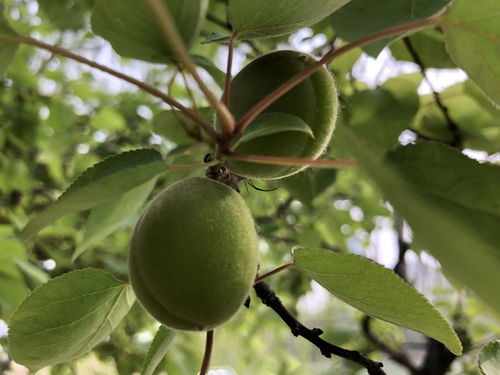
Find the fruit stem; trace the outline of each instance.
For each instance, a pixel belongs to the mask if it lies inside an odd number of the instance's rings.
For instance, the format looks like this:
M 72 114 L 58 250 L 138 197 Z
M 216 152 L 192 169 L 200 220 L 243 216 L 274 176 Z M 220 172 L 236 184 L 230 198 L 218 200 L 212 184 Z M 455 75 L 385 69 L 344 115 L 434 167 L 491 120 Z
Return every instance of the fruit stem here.
M 338 57 L 348 52 L 353 49 L 363 46 L 378 40 L 427 27 L 437 25 L 441 19 L 442 14 L 439 13 L 430 17 L 391 27 L 379 31 L 361 38 L 345 45 L 337 49 L 332 49 L 322 58 L 294 76 L 270 93 L 260 101 L 236 122 L 235 128 L 234 137 L 239 136 L 250 123 L 259 115 L 273 103 L 285 94 L 314 73 L 322 68 L 323 65 L 328 64 Z
M 209 102 L 215 110 L 225 127 L 228 134 L 234 132 L 234 120 L 231 113 L 224 103 L 222 103 L 208 87 L 198 73 L 196 65 L 191 58 L 181 37 L 176 29 L 175 24 L 169 11 L 165 5 L 161 0 L 143 0 L 149 7 L 162 33 L 165 40 L 171 48 L 182 67 L 190 73 Z
M 230 152 L 224 155 L 228 159 L 246 161 L 259 164 L 281 165 L 292 166 L 312 166 L 318 168 L 344 168 L 355 167 L 359 164 L 354 160 L 340 159 L 336 160 L 326 159 L 293 158 L 286 157 L 268 156 L 244 154 L 238 154 Z
M 196 123 L 202 127 L 211 137 L 215 142 L 217 139 L 217 134 L 211 125 L 209 124 L 199 116 L 192 110 L 186 107 L 169 95 L 146 83 L 103 65 L 67 50 L 58 46 L 48 44 L 44 42 L 28 36 L 20 36 L 15 40 L 25 44 L 49 51 L 54 54 L 62 56 L 99 70 L 102 71 L 136 86 L 152 95 L 161 99 L 166 103 L 178 109 L 184 113 Z
M 279 267 L 276 268 L 260 276 L 256 277 L 255 282 L 254 280 L 254 285 L 267 278 L 284 270 L 294 265 L 293 262 L 292 263 L 288 263 Z
M 212 352 L 213 344 L 214 332 L 214 330 L 207 331 L 206 339 L 205 352 L 202 364 L 199 375 L 206 375 L 208 371 L 210 361 Z

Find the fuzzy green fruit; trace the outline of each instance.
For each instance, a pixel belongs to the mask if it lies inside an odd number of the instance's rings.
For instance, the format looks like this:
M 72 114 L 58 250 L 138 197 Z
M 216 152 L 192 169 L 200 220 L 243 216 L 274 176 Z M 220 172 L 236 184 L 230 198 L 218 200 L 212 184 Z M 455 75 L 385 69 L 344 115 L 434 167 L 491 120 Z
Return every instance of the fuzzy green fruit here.
M 314 138 L 300 132 L 290 131 L 277 133 L 257 138 L 239 145 L 234 151 L 240 154 L 248 154 L 300 158 L 317 158 L 324 150 L 330 141 L 335 125 L 338 104 L 336 87 L 331 74 L 326 68 L 322 68 L 275 102 L 263 112 L 265 113 L 278 112 L 294 115 L 303 120 L 313 130 Z M 310 66 L 316 62 L 313 57 L 294 51 L 278 51 L 260 57 L 250 63 L 240 72 L 236 75 L 232 82 L 229 107 L 235 118 L 239 119 L 260 100 L 294 75 Z M 241 176 L 253 178 L 274 179 L 285 177 L 296 173 L 305 167 L 269 165 L 230 160 L 226 164 L 231 171 Z
M 257 269 L 257 236 L 252 216 L 243 199 L 234 190 L 216 181 L 200 177 L 191 177 L 176 183 L 157 195 L 148 206 L 139 220 L 132 235 L 129 258 L 129 268 L 131 284 L 137 297 L 146 310 L 160 322 L 174 329 L 199 331 L 212 329 L 231 318 L 244 302 L 254 281 Z

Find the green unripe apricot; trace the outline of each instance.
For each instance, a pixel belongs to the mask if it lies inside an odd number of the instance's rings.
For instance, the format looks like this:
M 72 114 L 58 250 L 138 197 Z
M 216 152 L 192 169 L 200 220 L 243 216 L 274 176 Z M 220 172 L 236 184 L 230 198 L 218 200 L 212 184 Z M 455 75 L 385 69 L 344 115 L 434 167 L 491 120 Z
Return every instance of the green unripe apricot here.
M 257 236 L 254 223 L 250 212 L 240 195 L 227 186 L 204 177 L 191 177 L 175 183 L 156 196 L 147 207 L 136 225 L 132 236 L 129 258 L 130 281 L 137 298 L 148 312 L 160 322 L 174 329 L 200 331 L 212 329 L 231 318 L 244 302 L 254 281 L 257 269 Z
M 321 68 L 266 109 L 264 113 L 279 112 L 295 115 L 303 120 L 313 130 L 314 138 L 302 132 L 290 131 L 277 133 L 257 138 L 239 145 L 234 151 L 240 154 L 246 154 L 300 158 L 317 158 L 324 150 L 330 141 L 335 125 L 338 104 L 336 87 L 331 74 L 326 68 Z M 294 75 L 315 63 L 315 59 L 305 54 L 293 51 L 276 51 L 260 57 L 251 62 L 233 78 L 231 89 L 229 108 L 236 119 L 240 118 L 259 101 Z M 285 177 L 304 169 L 304 167 L 259 164 L 232 160 L 228 160 L 226 164 L 232 172 L 241 176 L 253 178 L 274 179 Z

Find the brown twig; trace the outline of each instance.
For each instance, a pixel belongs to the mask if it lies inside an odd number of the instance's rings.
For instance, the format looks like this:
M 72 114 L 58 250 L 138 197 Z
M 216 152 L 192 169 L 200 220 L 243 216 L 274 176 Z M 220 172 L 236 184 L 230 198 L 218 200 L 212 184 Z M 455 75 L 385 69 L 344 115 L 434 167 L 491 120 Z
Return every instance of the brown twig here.
M 370 375 L 385 375 L 386 373 L 382 370 L 383 364 L 379 362 L 375 362 L 359 352 L 341 348 L 324 340 L 319 336 L 324 332 L 320 329 L 316 328 L 310 329 L 306 327 L 295 318 L 284 306 L 271 287 L 264 282 L 260 282 L 254 285 L 254 289 L 257 295 L 266 306 L 268 306 L 277 313 L 280 318 L 287 324 L 294 336 L 301 336 L 317 347 L 325 357 L 330 358 L 334 355 L 350 360 L 364 367 Z
M 457 124 L 451 117 L 449 113 L 449 110 L 442 100 L 439 93 L 435 89 L 432 83 L 426 74 L 426 67 L 412 43 L 409 37 L 404 37 L 403 40 L 405 46 L 407 50 L 416 64 L 418 65 L 423 78 L 429 86 L 431 90 L 437 106 L 443 115 L 446 122 L 447 126 L 451 133 L 453 138 L 451 142 L 450 141 L 450 146 L 457 148 L 461 148 L 462 142 L 462 136 L 459 128 Z

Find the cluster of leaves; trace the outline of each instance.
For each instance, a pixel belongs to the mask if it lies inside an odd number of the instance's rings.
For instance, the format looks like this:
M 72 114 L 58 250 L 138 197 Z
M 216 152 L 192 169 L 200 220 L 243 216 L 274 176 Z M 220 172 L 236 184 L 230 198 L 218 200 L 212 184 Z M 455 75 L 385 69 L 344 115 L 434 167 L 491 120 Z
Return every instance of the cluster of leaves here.
M 312 296 L 310 279 L 364 314 L 416 331 L 445 344 L 441 355 L 466 353 L 454 366 L 463 373 L 492 375 L 499 371 L 499 344 L 493 341 L 478 355 L 476 349 L 500 329 L 494 314 L 500 313 L 500 302 L 494 287 L 500 264 L 500 194 L 500 167 L 492 163 L 480 163 L 464 156 L 463 149 L 481 151 L 491 162 L 500 148 L 500 66 L 500 13 L 496 0 L 383 1 L 355 0 L 228 0 L 165 0 L 178 27 L 179 35 L 215 95 L 222 95 L 226 74 L 211 62 L 226 54 L 229 37 L 237 35 L 235 49 L 245 62 L 289 42 L 289 35 L 306 26 L 328 41 L 314 51 L 320 58 L 332 45 L 336 50 L 359 40 L 367 40 L 327 63 L 337 82 L 342 107 L 335 135 L 324 157 L 331 159 L 355 159 L 360 167 L 340 170 L 313 169 L 268 185 L 279 189 L 264 193 L 249 189 L 242 192 L 256 218 L 262 240 L 261 269 L 266 270 L 290 261 L 290 248 L 301 246 L 292 253 L 294 271 L 280 273 L 272 282 L 289 309 L 313 323 L 321 321 L 324 339 L 383 359 L 389 373 L 398 373 L 386 358 L 409 351 L 411 360 L 423 352 L 406 344 L 421 337 L 379 321 L 372 329 L 388 345 L 382 345 L 362 328 L 362 314 L 333 299 L 316 315 L 300 307 Z M 0 370 L 11 365 L 10 357 L 34 371 L 50 365 L 53 374 L 91 372 L 82 369 L 80 357 L 92 351 L 99 361 L 121 374 L 196 373 L 200 359 L 201 338 L 195 334 L 177 335 L 166 359 L 164 355 L 176 333 L 158 326 L 136 303 L 127 281 L 127 249 L 130 229 L 147 200 L 158 191 L 186 176 L 203 174 L 202 170 L 179 167 L 201 163 L 205 154 L 214 151 L 214 141 L 181 106 L 167 107 L 149 88 L 165 89 L 169 95 L 211 125 L 214 115 L 210 99 L 195 87 L 188 73 L 179 68 L 179 57 L 143 1 L 125 0 L 5 0 L 0 5 L 0 155 L 0 318 L 9 324 L 9 340 L 2 336 L 0 346 L 9 356 Z M 293 341 L 269 310 L 255 302 L 219 330 L 213 363 L 235 368 L 240 373 L 322 374 L 333 370 L 352 375 L 360 369 L 349 362 L 319 360 L 320 353 L 309 344 Z M 442 283 L 436 291 L 425 290 L 452 323 L 459 339 L 444 317 L 418 293 L 394 273 L 362 257 L 372 245 L 370 239 L 386 224 L 398 226 L 402 216 L 414 234 L 409 240 L 398 227 L 399 257 L 404 264 L 405 254 L 431 255 L 439 261 L 452 286 Z M 397 76 L 374 88 L 353 77 L 353 67 L 363 52 L 374 57 L 387 45 L 396 60 L 416 62 L 422 72 Z M 120 69 L 137 68 L 147 82 L 125 79 L 144 90 L 130 90 L 128 85 L 111 91 L 101 80 L 116 87 L 120 84 L 98 75 L 101 66 L 76 59 L 96 69 L 90 70 L 77 65 L 73 52 L 88 56 L 110 45 L 122 58 Z M 427 69 L 458 68 L 464 69 L 470 78 L 439 93 L 417 95 Z M 237 140 L 243 142 L 278 131 L 310 131 L 309 125 L 267 115 L 256 118 L 257 130 Z M 368 45 L 372 35 L 399 25 L 410 25 L 398 33 L 385 34 Z M 407 271 L 397 273 L 418 284 L 420 275 L 411 272 L 409 263 Z M 403 147 L 402 134 L 417 141 Z M 417 364 L 406 368 L 413 374 L 419 374 Z M 137 64 L 127 57 L 157 64 Z

